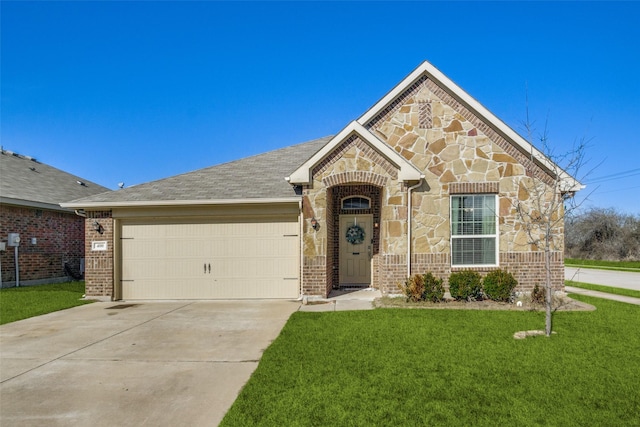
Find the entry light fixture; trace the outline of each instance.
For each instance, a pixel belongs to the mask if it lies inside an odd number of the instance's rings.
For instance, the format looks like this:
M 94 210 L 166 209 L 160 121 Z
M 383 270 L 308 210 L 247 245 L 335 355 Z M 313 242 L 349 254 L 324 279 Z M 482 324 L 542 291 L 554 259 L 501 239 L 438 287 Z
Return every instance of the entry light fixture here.
M 317 220 L 316 220 L 314 216 L 311 220 L 311 227 L 315 230 L 317 231 L 318 230 L 320 226 Z
M 99 233 L 99 234 L 103 234 L 104 230 L 104 229 L 100 223 L 97 220 L 93 222 L 93 230 Z

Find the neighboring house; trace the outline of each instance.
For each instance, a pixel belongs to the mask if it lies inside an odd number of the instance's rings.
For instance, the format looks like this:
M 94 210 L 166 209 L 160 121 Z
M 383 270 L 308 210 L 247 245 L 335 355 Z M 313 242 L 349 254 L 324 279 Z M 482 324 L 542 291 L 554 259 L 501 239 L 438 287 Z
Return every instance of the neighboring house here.
M 326 297 L 334 287 L 371 286 L 391 294 L 399 292 L 397 285 L 410 274 L 430 271 L 446 279 L 451 272 L 470 268 L 483 273 L 498 268 L 509 269 L 519 281 L 519 291 L 529 290 L 544 280 L 544 252 L 530 245 L 517 215 L 516 204 L 530 210 L 532 200 L 526 189 L 533 177 L 553 186 L 557 168 L 541 153 L 426 61 L 355 121 L 337 135 L 173 177 L 68 203 L 62 206 L 86 210 L 88 225 L 98 222 L 105 232 L 98 235 L 91 226 L 86 226 L 87 242 L 98 242 L 93 251 L 88 243 L 86 282 L 87 295 L 119 299 L 297 298 L 301 295 Z M 563 285 L 563 245 L 551 249 L 552 282 L 560 289 Z M 581 185 L 561 171 L 565 191 L 577 191 Z M 562 237 L 561 224 L 554 231 Z
M 77 215 L 73 209 L 59 207 L 59 203 L 110 191 L 109 189 L 39 162 L 33 158 L 1 149 L 0 154 L 0 245 L 1 279 L 2 287 L 15 286 L 17 278 L 20 286 L 24 285 L 59 282 L 67 280 L 72 276 L 80 277 L 85 250 L 84 218 Z M 16 252 L 14 243 L 17 243 L 17 252 L 18 278 L 16 274 Z M 16 235 L 21 241 L 15 242 Z

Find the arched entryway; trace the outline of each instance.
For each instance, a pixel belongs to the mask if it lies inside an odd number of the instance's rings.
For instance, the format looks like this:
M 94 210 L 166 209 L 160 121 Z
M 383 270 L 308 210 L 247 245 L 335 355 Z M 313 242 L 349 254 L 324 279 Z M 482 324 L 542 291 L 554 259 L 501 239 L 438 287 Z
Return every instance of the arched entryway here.
M 374 185 L 354 183 L 331 187 L 328 192 L 327 208 L 327 264 L 328 272 L 327 276 L 333 289 L 337 289 L 341 287 L 368 287 L 376 284 L 379 276 L 378 265 L 380 238 L 380 230 L 382 187 Z

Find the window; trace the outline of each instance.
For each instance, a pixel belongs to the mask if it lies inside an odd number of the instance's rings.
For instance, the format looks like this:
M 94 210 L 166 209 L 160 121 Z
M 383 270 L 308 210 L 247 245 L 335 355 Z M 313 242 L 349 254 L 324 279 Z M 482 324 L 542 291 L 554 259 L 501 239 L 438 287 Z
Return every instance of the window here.
M 352 196 L 354 197 L 349 197 L 342 200 L 342 210 L 355 210 L 370 209 L 370 201 L 368 198 L 357 196 Z
M 479 194 L 477 195 L 459 195 L 451 196 L 451 232 L 452 266 L 497 265 L 497 210 L 496 205 L 497 199 L 495 195 Z

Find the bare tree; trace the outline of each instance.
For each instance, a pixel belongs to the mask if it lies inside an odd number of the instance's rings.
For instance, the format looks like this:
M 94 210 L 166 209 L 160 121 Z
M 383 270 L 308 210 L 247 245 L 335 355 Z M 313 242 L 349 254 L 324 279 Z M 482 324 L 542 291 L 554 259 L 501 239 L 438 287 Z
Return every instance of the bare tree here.
M 556 155 L 549 145 L 547 126 L 537 140 L 541 150 L 534 148 L 533 127 L 529 120 L 527 107 L 527 119 L 524 124 L 531 147 L 530 159 L 542 169 L 544 173 L 529 172 L 520 182 L 520 189 L 525 194 L 526 202 L 521 199 L 516 202 L 516 212 L 523 228 L 533 249 L 544 251 L 545 269 L 544 287 L 545 291 L 545 334 L 550 337 L 552 329 L 552 304 L 554 292 L 552 278 L 552 256 L 554 252 L 564 252 L 564 218 L 579 207 L 574 196 L 575 192 L 585 187 L 575 177 L 579 176 L 585 164 L 585 154 L 588 142 L 584 137 L 576 141 L 572 149 L 561 155 Z
M 599 207 L 589 209 L 576 215 L 569 216 L 565 226 L 565 254 L 573 258 L 619 261 L 629 261 L 640 260 L 640 215 L 636 216 L 619 212 L 614 208 L 606 208 Z

